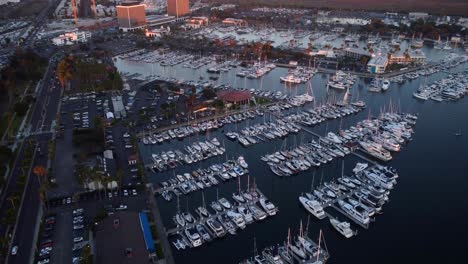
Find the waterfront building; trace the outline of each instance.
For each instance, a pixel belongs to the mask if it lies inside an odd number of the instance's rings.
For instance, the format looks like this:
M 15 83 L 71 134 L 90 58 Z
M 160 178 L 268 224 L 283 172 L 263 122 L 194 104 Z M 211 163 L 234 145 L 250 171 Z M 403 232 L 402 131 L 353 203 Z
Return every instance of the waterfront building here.
M 125 32 L 144 29 L 146 27 L 147 23 L 145 11 L 145 4 L 139 4 L 131 2 L 123 3 L 117 6 L 117 14 L 119 29 Z
M 422 64 L 426 63 L 426 56 L 422 50 L 409 50 L 409 51 L 390 54 L 389 59 L 389 64 L 405 64 L 403 65 L 410 64 Z
M 410 20 L 412 20 L 425 19 L 429 17 L 429 14 L 428 13 L 420 12 L 410 12 L 408 16 Z
M 91 32 L 87 31 L 75 31 L 71 32 L 68 32 L 60 35 L 51 39 L 53 44 L 58 46 L 67 45 L 71 45 L 77 43 L 83 43 L 87 41 L 91 36 Z
M 369 61 L 367 65 L 368 72 L 377 74 L 384 73 L 386 68 L 388 64 L 388 59 L 386 55 L 373 55 Z
M 229 104 L 240 105 L 244 105 L 249 104 L 251 99 L 252 99 L 252 95 L 250 92 L 246 91 L 222 91 L 218 93 L 218 98 L 222 100 L 224 103 Z
M 176 16 L 174 17 L 178 18 L 181 16 L 185 16 L 190 14 L 189 4 L 189 0 L 167 0 L 167 14 L 171 16 Z
M 209 20 L 207 17 L 192 17 L 188 19 L 185 25 L 185 28 L 196 29 L 197 29 L 208 24 Z
M 367 51 L 363 49 L 348 47 L 346 48 L 344 48 L 341 53 L 343 57 L 350 57 L 355 59 L 359 59 L 364 56 L 371 56 L 371 54 Z
M 247 21 L 242 19 L 228 18 L 227 18 L 223 20 L 222 23 L 227 25 L 242 26 L 247 26 Z

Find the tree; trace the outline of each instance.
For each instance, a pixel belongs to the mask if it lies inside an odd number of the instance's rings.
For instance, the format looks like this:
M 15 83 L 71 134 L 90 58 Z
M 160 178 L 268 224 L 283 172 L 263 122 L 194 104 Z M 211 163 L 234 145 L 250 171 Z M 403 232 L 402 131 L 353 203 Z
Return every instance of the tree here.
M 47 172 L 44 166 L 42 166 L 38 165 L 33 168 L 33 172 L 38 178 L 39 183 L 42 187 L 43 183 L 42 177 L 43 178 L 45 178 L 47 174 Z
M 20 116 L 24 116 L 26 113 L 29 107 L 29 104 L 26 102 L 16 102 L 14 106 L 14 111 Z
M 10 160 L 12 156 L 12 152 L 10 148 L 6 146 L 2 145 L 0 145 L 0 161 L 1 159 L 3 164 L 4 162 L 6 166 L 7 161 L 9 161 Z
M 65 86 L 69 84 L 73 77 L 73 66 L 74 62 L 73 57 L 69 56 L 65 58 L 58 64 L 57 71 L 57 75 L 63 89 Z
M 216 95 L 216 94 L 213 89 L 207 88 L 206 90 L 205 88 L 202 92 L 203 97 L 207 99 L 212 99 L 217 96 Z
M 10 203 L 11 201 L 12 207 L 16 209 L 15 202 L 16 201 L 20 200 L 18 199 L 20 198 L 16 195 L 14 195 L 7 198 L 8 201 L 9 199 Z

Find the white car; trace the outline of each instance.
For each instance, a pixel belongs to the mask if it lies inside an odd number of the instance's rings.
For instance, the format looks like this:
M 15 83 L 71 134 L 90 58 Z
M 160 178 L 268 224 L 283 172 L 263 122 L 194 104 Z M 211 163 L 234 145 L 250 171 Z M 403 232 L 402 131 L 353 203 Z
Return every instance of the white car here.
M 84 225 L 80 224 L 75 225 L 73 226 L 73 230 L 83 229 L 84 227 Z
M 115 209 L 117 210 L 126 210 L 127 209 L 127 205 L 121 204 L 122 205 L 118 205 L 120 206 Z
M 12 247 L 11 251 L 11 255 L 13 255 L 13 256 L 17 254 L 18 252 L 18 246 L 16 245 Z
M 111 199 L 113 197 L 112 192 L 109 192 L 108 194 L 108 198 Z
M 50 262 L 50 259 L 48 258 L 44 259 L 43 259 L 37 262 L 37 264 L 46 264 Z
M 128 190 L 125 189 L 123 192 L 124 196 L 128 196 L 129 195 Z
M 133 189 L 132 191 L 132 195 L 136 196 L 137 194 L 137 193 L 136 189 Z
M 83 241 L 83 237 L 75 237 L 73 240 L 73 242 L 77 243 Z
M 80 208 L 73 210 L 73 214 L 76 215 L 82 214 L 84 211 L 84 209 L 83 208 Z

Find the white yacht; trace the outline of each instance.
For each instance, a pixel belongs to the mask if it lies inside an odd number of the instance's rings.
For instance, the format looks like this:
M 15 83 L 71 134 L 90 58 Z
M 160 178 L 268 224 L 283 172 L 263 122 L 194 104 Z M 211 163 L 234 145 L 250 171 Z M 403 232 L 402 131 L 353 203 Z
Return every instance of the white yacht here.
M 280 81 L 288 83 L 300 84 L 301 83 L 301 79 L 296 77 L 292 75 L 289 75 L 285 77 L 283 76 L 280 77 Z
M 382 90 L 384 91 L 388 90 L 388 89 L 390 85 L 390 81 L 388 79 L 384 79 L 382 82 Z
M 267 199 L 262 197 L 259 201 L 260 203 L 260 204 L 267 214 L 271 216 L 275 215 L 277 210 L 276 206 Z
M 242 215 L 233 211 L 229 211 L 228 210 L 227 215 L 235 225 L 241 229 L 245 229 L 246 225 L 246 223 Z
M 380 144 L 374 143 L 369 142 L 359 141 L 359 145 L 370 155 L 383 161 L 389 161 L 393 158 L 392 157 L 389 151 L 383 148 Z
M 341 200 L 338 201 L 340 207 L 350 216 L 361 223 L 367 225 L 370 221 L 369 215 L 367 211 L 360 211 L 350 204 Z
M 323 208 L 319 202 L 315 200 L 311 200 L 303 196 L 301 196 L 300 195 L 299 200 L 306 210 L 312 214 L 319 219 L 322 219 L 326 217 L 325 213 L 323 209 Z
M 195 228 L 189 228 L 185 230 L 184 233 L 188 239 L 191 243 L 193 247 L 197 247 L 202 245 L 202 241 L 200 236 L 198 232 L 197 232 Z
M 330 218 L 330 222 L 335 229 L 341 234 L 347 238 L 350 238 L 355 234 L 350 227 L 350 223 L 346 222 L 341 222 L 334 218 Z

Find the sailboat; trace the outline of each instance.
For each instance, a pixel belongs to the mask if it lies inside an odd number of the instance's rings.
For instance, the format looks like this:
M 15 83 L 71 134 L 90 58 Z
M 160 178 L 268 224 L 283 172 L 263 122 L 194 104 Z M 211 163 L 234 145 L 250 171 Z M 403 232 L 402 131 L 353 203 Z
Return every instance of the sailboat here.
M 447 36 L 447 41 L 446 41 L 444 46 L 443 47 L 444 50 L 451 50 L 452 48 L 450 45 L 450 43 L 448 39 L 448 38 Z
M 180 213 L 180 209 L 179 196 L 177 196 L 177 213 L 174 217 L 173 219 L 176 224 L 182 227 L 186 225 L 186 222 L 184 216 Z
M 439 34 L 438 40 L 436 45 L 434 45 L 434 49 L 442 49 L 443 48 L 440 35 Z

